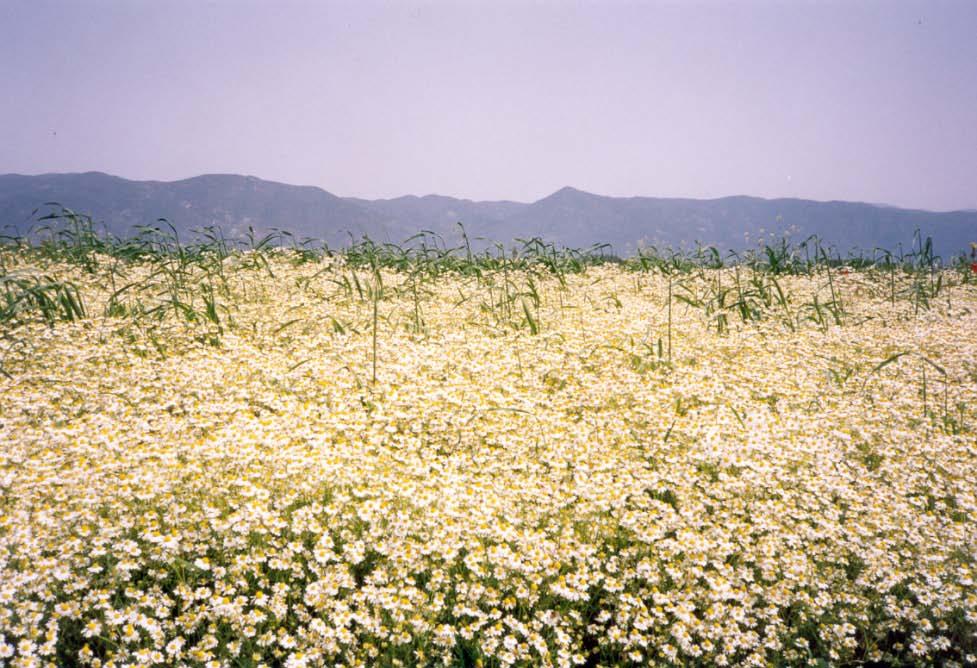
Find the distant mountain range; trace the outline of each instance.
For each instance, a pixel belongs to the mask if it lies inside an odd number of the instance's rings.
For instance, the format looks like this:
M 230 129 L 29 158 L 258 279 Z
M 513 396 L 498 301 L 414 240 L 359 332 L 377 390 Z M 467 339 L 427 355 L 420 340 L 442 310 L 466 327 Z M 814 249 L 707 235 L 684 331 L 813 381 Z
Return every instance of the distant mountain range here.
M 633 254 L 640 247 L 693 247 L 697 242 L 727 250 L 754 246 L 759 239 L 786 234 L 797 243 L 813 235 L 842 250 L 910 249 L 917 228 L 923 237 L 932 236 L 937 252 L 945 256 L 965 250 L 977 237 L 977 211 L 934 212 L 863 203 L 760 198 L 737 196 L 706 200 L 672 198 L 600 196 L 567 187 L 533 203 L 505 201 L 474 201 L 436 195 L 375 200 L 339 197 L 317 187 L 288 185 L 240 175 L 205 175 L 173 182 L 133 181 L 97 172 L 72 174 L 0 175 L 0 230 L 7 234 L 24 234 L 33 226 L 45 202 L 56 202 L 90 216 L 117 235 L 132 234 L 133 225 L 150 224 L 164 217 L 182 233 L 209 225 L 220 226 L 228 238 L 242 237 L 251 226 L 259 235 L 273 229 L 287 230 L 299 237 L 314 237 L 336 247 L 366 235 L 375 240 L 399 243 L 424 229 L 440 234 L 451 244 L 459 242 L 459 221 L 478 247 L 536 237 L 568 247 L 584 248 L 598 243 L 609 244 L 617 255 Z

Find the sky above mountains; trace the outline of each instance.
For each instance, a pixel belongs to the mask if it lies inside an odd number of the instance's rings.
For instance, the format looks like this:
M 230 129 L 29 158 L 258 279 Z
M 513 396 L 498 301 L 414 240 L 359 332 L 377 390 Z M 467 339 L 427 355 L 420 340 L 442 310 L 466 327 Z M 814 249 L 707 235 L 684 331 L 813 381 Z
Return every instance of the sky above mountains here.
M 533 201 L 567 184 L 614 196 L 643 195 L 708 198 L 734 194 L 866 201 L 937 210 L 977 208 L 977 2 L 675 3 L 354 2 L 342 3 L 169 0 L 165 2 L 8 0 L 0 4 L 0 172 L 35 173 L 100 170 L 136 179 L 173 180 L 205 172 L 249 173 L 271 180 L 320 186 L 341 195 L 375 198 L 436 192 L 467 198 Z

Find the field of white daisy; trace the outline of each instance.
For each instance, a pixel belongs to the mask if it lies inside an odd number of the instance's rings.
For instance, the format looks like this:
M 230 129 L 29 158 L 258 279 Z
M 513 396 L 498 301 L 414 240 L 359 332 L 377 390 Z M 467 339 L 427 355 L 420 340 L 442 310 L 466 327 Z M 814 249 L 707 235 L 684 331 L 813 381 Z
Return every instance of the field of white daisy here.
M 781 253 L 725 264 L 716 255 L 608 261 L 540 247 L 518 256 L 399 252 L 369 245 L 341 254 L 262 246 L 234 252 L 218 241 L 192 249 L 159 243 L 102 245 L 77 236 L 0 250 L 0 662 L 12 666 L 503 666 L 968 664 L 977 659 L 977 277 L 966 262 L 955 268 L 910 259 L 861 265 Z

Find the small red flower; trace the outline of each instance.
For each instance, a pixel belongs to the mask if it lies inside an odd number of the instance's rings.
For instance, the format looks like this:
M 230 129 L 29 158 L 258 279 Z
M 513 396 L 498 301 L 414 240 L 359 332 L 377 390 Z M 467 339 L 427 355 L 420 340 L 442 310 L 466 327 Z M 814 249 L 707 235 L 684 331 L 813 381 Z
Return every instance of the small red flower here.
M 971 272 L 977 274 L 977 262 L 972 262 L 970 265 Z
M 841 267 L 840 272 L 842 275 L 846 275 L 850 273 L 849 272 L 848 268 L 842 268 Z

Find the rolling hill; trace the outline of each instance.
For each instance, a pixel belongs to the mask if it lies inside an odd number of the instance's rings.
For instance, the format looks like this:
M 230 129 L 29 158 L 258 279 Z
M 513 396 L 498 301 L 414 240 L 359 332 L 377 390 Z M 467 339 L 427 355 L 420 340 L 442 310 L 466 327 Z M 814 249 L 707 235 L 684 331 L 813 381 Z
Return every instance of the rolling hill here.
M 910 249 L 917 228 L 922 236 L 933 236 L 937 252 L 947 256 L 965 250 L 970 242 L 977 241 L 977 211 L 932 212 L 865 203 L 734 196 L 708 200 L 647 197 L 606 197 L 567 187 L 530 204 L 508 201 L 475 201 L 436 195 L 375 200 L 340 197 L 317 187 L 288 185 L 240 175 L 205 175 L 173 182 L 133 181 L 97 172 L 74 174 L 0 175 L 0 230 L 21 235 L 36 225 L 46 202 L 57 202 L 93 217 L 116 235 L 131 234 L 134 226 L 166 219 L 182 232 L 211 225 L 219 226 L 229 238 L 242 237 L 251 226 L 259 233 L 281 228 L 301 237 L 321 238 L 334 247 L 366 235 L 376 240 L 400 242 L 422 230 L 436 232 L 450 244 L 459 242 L 459 220 L 478 247 L 536 236 L 572 248 L 607 242 L 617 254 L 631 254 L 642 246 L 691 247 L 697 242 L 725 249 L 743 249 L 766 237 L 787 234 L 797 243 L 813 235 L 841 249 Z

